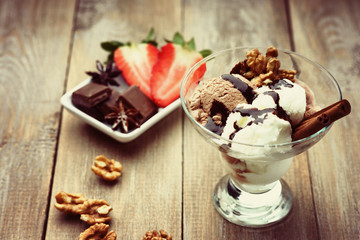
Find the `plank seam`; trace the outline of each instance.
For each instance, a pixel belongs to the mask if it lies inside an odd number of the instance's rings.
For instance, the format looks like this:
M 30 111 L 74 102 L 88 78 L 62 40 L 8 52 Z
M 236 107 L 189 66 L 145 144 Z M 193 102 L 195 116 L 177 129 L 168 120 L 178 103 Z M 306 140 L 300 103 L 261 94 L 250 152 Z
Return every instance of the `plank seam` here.
M 288 25 L 289 38 L 291 51 L 296 51 L 294 41 L 294 35 L 292 25 L 291 14 L 289 0 L 284 0 L 285 11 L 286 13 L 286 17 Z
M 44 240 L 46 239 L 47 229 L 49 217 L 50 207 L 52 194 L 52 190 L 54 181 L 54 177 L 56 166 L 58 149 L 61 129 L 62 123 L 63 107 L 60 108 L 60 109 L 58 129 L 56 135 L 56 141 L 53 158 L 53 167 L 52 167 L 50 180 L 48 197 L 47 199 L 46 214 L 41 239 Z M 77 20 L 77 15 L 79 7 L 79 0 L 76 0 L 75 5 L 74 13 L 72 23 L 72 27 L 70 36 L 69 51 L 67 62 L 67 67 L 66 67 L 64 83 L 63 88 L 63 95 L 66 91 L 69 73 L 71 59 L 73 47 L 75 31 Z
M 311 191 L 312 201 L 313 206 L 314 210 L 315 219 L 317 234 L 319 240 L 320 238 L 319 226 L 317 212 L 315 203 L 314 192 L 312 177 L 311 173 L 312 173 L 311 169 L 311 165 L 309 159 L 309 154 L 310 153 L 306 152 L 306 158 L 308 166 L 309 172 L 309 178 Z

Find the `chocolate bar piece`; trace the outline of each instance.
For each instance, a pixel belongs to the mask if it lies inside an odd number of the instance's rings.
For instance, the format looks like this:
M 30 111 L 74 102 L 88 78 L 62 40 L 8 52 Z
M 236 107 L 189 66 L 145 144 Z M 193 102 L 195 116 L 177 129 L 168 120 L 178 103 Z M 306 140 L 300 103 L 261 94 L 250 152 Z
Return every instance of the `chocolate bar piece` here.
M 106 86 L 99 84 L 91 82 L 83 87 L 74 92 L 73 91 L 72 97 L 71 99 L 73 104 L 79 107 L 84 107 L 89 109 L 102 102 L 106 100 L 110 97 L 111 93 L 111 89 Z
M 139 123 L 141 124 L 143 123 L 156 113 L 158 109 L 156 105 L 139 89 L 140 88 L 132 84 L 127 90 L 123 92 L 121 96 L 127 106 L 127 108 L 132 108 L 137 110 L 141 116 Z
M 101 103 L 96 107 L 103 115 L 104 116 L 112 112 L 115 112 L 119 109 L 118 102 L 121 95 L 118 91 L 112 90 L 112 92 L 109 98 L 105 101 Z

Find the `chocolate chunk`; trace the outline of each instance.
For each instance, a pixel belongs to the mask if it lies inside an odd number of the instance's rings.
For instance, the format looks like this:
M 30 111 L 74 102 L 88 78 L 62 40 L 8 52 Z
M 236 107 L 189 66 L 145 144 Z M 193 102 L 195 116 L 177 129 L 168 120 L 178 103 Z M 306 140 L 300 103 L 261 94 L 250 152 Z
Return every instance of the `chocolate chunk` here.
M 245 73 L 249 70 L 249 68 L 246 63 L 246 60 L 243 61 L 238 63 L 237 63 L 230 72 L 230 74 L 238 74 L 243 75 Z
M 89 109 L 102 102 L 109 98 L 111 94 L 111 89 L 106 86 L 99 84 L 91 82 L 83 87 L 72 93 L 72 103 L 77 106 L 80 107 L 84 107 Z
M 96 106 L 94 107 L 89 108 L 78 106 L 77 107 L 78 109 L 90 116 L 98 120 L 99 121 L 103 121 L 104 119 L 104 115 L 98 110 Z
M 143 93 L 141 91 L 137 86 L 133 85 L 132 84 L 121 96 L 127 106 L 127 108 L 132 108 L 137 110 L 141 116 L 140 123 L 141 124 L 143 123 L 156 113 L 158 109 L 156 105 Z
M 119 108 L 118 103 L 118 101 L 121 95 L 118 91 L 112 90 L 110 97 L 105 101 L 96 106 L 98 107 L 97 108 L 104 116 L 112 112 L 114 112 Z

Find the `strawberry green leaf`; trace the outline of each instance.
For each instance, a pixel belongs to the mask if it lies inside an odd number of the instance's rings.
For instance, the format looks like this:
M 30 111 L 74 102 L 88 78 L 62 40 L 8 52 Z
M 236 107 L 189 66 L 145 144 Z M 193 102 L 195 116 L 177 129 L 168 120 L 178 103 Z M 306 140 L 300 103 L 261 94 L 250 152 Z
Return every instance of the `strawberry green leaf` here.
M 101 43 L 101 48 L 109 53 L 107 57 L 107 61 L 105 61 L 106 64 L 111 61 L 112 61 L 114 57 L 114 53 L 117 49 L 121 47 L 125 47 L 133 45 L 138 45 L 130 41 L 125 42 L 125 43 L 117 41 L 107 41 Z M 157 45 L 157 43 L 155 39 L 155 32 L 153 28 L 151 28 L 148 34 L 144 40 L 140 42 L 143 43 L 153 45 L 156 49 Z
M 195 42 L 194 38 L 190 38 L 192 39 L 188 42 L 187 43 L 187 48 L 191 50 L 194 50 L 195 52 L 196 48 Z
M 101 42 L 101 48 L 106 51 L 109 52 L 107 59 L 104 63 L 106 64 L 113 60 L 113 54 L 116 49 L 120 47 L 124 46 L 124 43 L 117 41 L 107 41 L 105 42 Z
M 113 53 L 109 53 L 109 55 L 107 57 L 106 61 L 104 61 L 105 66 L 106 65 L 110 62 L 114 60 L 113 59 L 114 53 L 112 52 Z
M 151 28 L 147 36 L 144 41 L 147 42 L 155 39 L 155 33 L 154 28 Z
M 212 51 L 208 49 L 203 49 L 205 50 L 201 50 L 199 53 L 203 56 L 202 57 L 206 58 L 205 57 L 209 56 L 212 52 Z
M 178 32 L 177 31 L 174 35 L 172 43 L 173 42 L 175 44 L 182 45 L 180 46 L 185 46 L 186 43 L 182 35 Z
M 153 28 L 151 28 L 147 36 L 144 40 L 141 41 L 141 43 L 145 43 L 154 45 L 156 48 L 158 44 L 155 39 L 156 39 L 155 32 Z
M 101 46 L 104 50 L 109 52 L 113 52 L 119 47 L 123 46 L 124 44 L 122 42 L 116 41 L 107 41 L 105 42 L 101 42 Z

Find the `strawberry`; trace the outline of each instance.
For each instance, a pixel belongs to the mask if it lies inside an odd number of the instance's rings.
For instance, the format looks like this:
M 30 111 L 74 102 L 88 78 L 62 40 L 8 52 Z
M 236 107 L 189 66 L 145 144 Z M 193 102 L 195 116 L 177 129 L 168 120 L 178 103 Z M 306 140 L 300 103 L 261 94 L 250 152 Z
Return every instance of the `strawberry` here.
M 157 61 L 152 70 L 152 74 L 150 82 L 151 94 L 152 100 L 160 107 L 165 107 L 175 100 L 180 97 L 180 88 L 182 80 L 185 76 L 186 72 L 196 63 L 212 52 L 209 50 L 204 50 L 199 53 L 195 49 L 195 42 L 193 38 L 187 43 L 184 39 L 179 33 L 175 33 L 174 37 L 172 42 L 168 41 L 168 43 L 162 47 Z M 197 80 L 201 78 L 205 72 L 206 68 L 204 63 L 193 76 Z
M 109 61 L 113 57 L 115 63 L 117 68 L 121 70 L 124 78 L 129 85 L 135 85 L 139 87 L 142 92 L 150 98 L 151 98 L 150 84 L 151 72 L 153 67 L 157 61 L 159 53 L 159 51 L 156 46 L 158 46 L 154 38 L 154 31 L 152 28 L 145 40 L 138 44 L 132 43 L 134 42 L 123 43 L 115 41 L 102 43 L 101 46 L 107 51 L 112 52 L 109 56 Z

